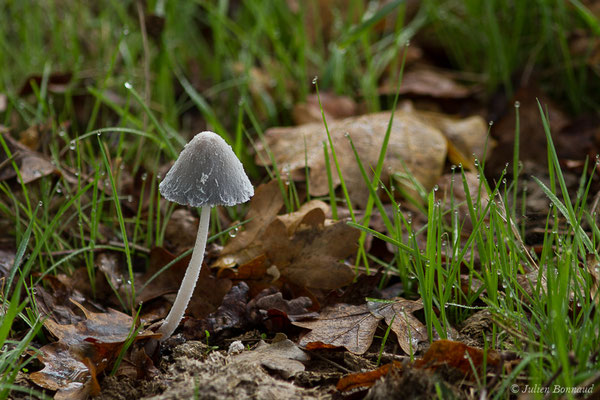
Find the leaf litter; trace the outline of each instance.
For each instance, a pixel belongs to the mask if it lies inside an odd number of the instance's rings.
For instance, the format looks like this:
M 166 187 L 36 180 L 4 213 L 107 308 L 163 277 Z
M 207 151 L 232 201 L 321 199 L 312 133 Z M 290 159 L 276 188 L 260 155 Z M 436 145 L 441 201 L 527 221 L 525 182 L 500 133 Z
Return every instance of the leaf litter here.
M 125 295 L 122 259 L 109 252 L 99 252 L 95 266 L 100 275 L 95 292 L 90 288 L 85 268 L 79 268 L 71 275 L 46 276 L 35 292 L 39 311 L 48 317 L 43 327 L 58 340 L 39 348 L 40 369 L 27 375 L 31 381 L 56 393 L 55 398 L 75 399 L 98 393 L 101 399 L 123 398 L 123 389 L 129 387 L 126 398 L 191 398 L 202 388 L 203 395 L 215 398 L 329 398 L 342 392 L 378 399 L 400 392 L 407 396 L 427 398 L 440 393 L 461 397 L 455 385 L 476 380 L 483 366 L 495 369 L 508 366 L 502 355 L 469 346 L 484 347 L 495 320 L 487 310 L 475 313 L 463 323 L 459 334 L 450 327 L 451 337 L 462 342 L 435 340 L 429 345 L 420 301 L 396 297 L 404 288 L 388 290 L 389 296 L 378 290 L 389 276 L 357 274 L 353 265 L 358 231 L 349 228 L 345 220 L 333 221 L 328 204 L 318 200 L 307 202 L 294 212 L 284 213 L 280 182 L 272 181 L 258 187 L 243 226 L 223 247 L 213 246 L 197 287 L 211 290 L 197 290 L 180 331 L 158 354 L 146 354 L 145 345 L 157 337 L 150 328 L 137 333 L 129 344 L 135 319 L 109 307 L 118 305 L 115 294 Z M 514 119 L 504 110 L 492 110 L 498 147 L 488 137 L 488 125 L 481 116 L 450 116 L 408 106 L 395 112 L 391 143 L 385 161 L 382 182 L 410 170 L 427 190 L 436 185 L 458 198 L 461 224 L 468 224 L 464 190 L 452 184 L 452 175 L 442 175 L 447 162 L 473 169 L 472 156 L 482 159 L 495 153 L 504 156 L 513 144 Z M 305 103 L 295 105 L 291 115 L 299 126 L 269 128 L 257 156 L 258 164 L 271 165 L 265 150 L 271 150 L 283 177 L 306 183 L 310 194 L 320 196 L 329 193 L 324 171 L 323 144 L 326 139 L 318 97 L 309 94 Z M 364 106 L 350 98 L 323 92 L 320 98 L 353 203 L 364 205 L 368 195 L 346 136 L 351 136 L 368 171 L 376 165 L 390 113 L 363 114 Z M 166 264 L 194 244 L 187 232 L 196 230 L 197 220 L 188 209 L 177 208 L 166 226 L 165 247 L 150 249 L 148 271 L 136 274 L 137 302 L 143 305 L 139 329 L 163 318 L 187 266 L 186 257 L 157 275 Z M 55 166 L 41 146 L 44 124 L 22 131 L 20 142 L 2 132 L 14 157 L 1 160 L 0 180 L 14 180 L 13 160 L 20 169 L 22 182 L 33 185 L 42 177 L 61 178 L 72 185 L 78 181 L 69 169 Z M 417 46 L 410 46 L 411 61 L 400 90 L 403 94 L 464 102 L 479 89 L 462 84 L 445 71 L 413 65 L 423 55 Z M 524 131 L 531 132 L 523 147 L 523 156 L 537 161 L 542 155 L 533 145 L 539 142 L 540 129 L 534 91 L 527 89 L 514 95 L 521 100 Z M 254 97 L 275 95 L 267 71 L 253 67 L 250 91 Z M 140 178 L 122 175 L 123 191 L 144 200 L 141 209 L 147 212 L 148 196 L 136 193 Z M 526 293 L 531 295 L 538 279 L 545 280 L 545 271 L 535 271 L 516 277 Z M 52 74 L 49 78 L 49 91 L 62 94 L 70 85 L 71 75 Z M 550 107 L 552 131 L 561 131 L 568 123 L 557 107 Z M 10 270 L 15 251 L 3 249 L 0 273 L 4 276 Z M 593 297 L 598 289 L 598 266 L 592 259 L 583 266 L 591 272 Z M 228 356 L 211 345 L 223 348 L 237 338 L 245 350 Z M 463 275 L 463 292 L 476 292 L 482 283 Z M 360 362 L 340 364 L 331 360 L 343 352 L 345 362 L 352 354 Z M 476 174 L 465 173 L 471 194 L 475 194 Z M 127 343 L 127 348 L 115 375 L 107 376 Z M 390 362 L 390 355 L 404 357 L 374 368 L 377 355 Z M 378 336 L 389 328 L 390 336 L 383 346 Z M 331 367 L 318 371 L 317 359 Z M 391 85 L 382 84 L 380 92 L 389 93 Z M 318 2 L 327 15 L 329 2 Z M 23 85 L 24 94 L 31 94 L 30 84 Z M 567 153 L 577 159 L 576 146 Z M 30 77 L 39 86 L 41 76 Z M 257 110 L 261 118 L 270 110 Z M 333 172 L 334 183 L 339 185 L 339 177 Z M 589 137 L 590 152 L 596 142 Z M 408 363 L 406 355 L 416 357 Z M 263 338 L 276 335 L 266 343 Z

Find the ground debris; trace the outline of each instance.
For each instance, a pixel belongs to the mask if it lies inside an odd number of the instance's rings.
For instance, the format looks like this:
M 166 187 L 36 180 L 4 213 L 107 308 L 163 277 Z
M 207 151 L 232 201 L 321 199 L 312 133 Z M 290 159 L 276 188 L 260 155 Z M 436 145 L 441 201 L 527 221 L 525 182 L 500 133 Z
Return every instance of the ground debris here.
M 159 378 L 160 384 L 164 389 L 161 394 L 156 394 L 145 399 L 159 400 L 193 398 L 204 399 L 246 399 L 250 398 L 263 399 L 324 399 L 332 397 L 313 389 L 306 389 L 298 387 L 289 382 L 277 379 L 271 376 L 260 366 L 253 362 L 249 364 L 235 359 L 220 352 L 205 353 L 206 347 L 200 342 L 190 341 L 176 347 L 173 351 L 174 361 L 170 363 L 166 374 Z M 107 396 L 102 400 L 109 400 Z

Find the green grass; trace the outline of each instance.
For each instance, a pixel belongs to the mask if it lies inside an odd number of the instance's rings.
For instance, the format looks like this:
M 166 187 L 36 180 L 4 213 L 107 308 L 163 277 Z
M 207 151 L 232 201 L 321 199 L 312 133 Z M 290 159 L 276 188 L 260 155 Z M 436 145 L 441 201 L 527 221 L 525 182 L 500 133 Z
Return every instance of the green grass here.
M 414 16 L 402 1 L 393 1 L 378 10 L 359 0 L 350 0 L 345 9 L 333 9 L 330 16 L 315 11 L 315 1 L 293 12 L 284 2 L 254 1 L 247 2 L 209 1 L 169 2 L 148 0 L 146 12 L 165 18 L 164 29 L 156 36 L 143 36 L 136 2 L 103 1 L 94 7 L 74 2 L 7 1 L 0 4 L 0 94 L 7 95 L 8 108 L 0 113 L 0 123 L 17 133 L 31 126 L 44 126 L 39 143 L 59 172 L 26 185 L 14 180 L 0 182 L 0 215 L 11 224 L 9 235 L 14 238 L 16 260 L 2 292 L 2 308 L 0 374 L 0 398 L 8 398 L 18 372 L 33 360 L 27 351 L 45 339 L 31 289 L 47 275 L 68 273 L 84 265 L 93 290 L 101 273 L 95 266 L 95 250 L 104 249 L 119 252 L 125 261 L 129 292 L 114 291 L 124 311 L 135 312 L 134 272 L 139 272 L 151 246 L 163 244 L 166 226 L 175 205 L 162 203 L 158 191 L 159 167 L 173 159 L 193 133 L 208 128 L 221 134 L 233 147 L 256 182 L 278 179 L 287 211 L 297 210 L 304 200 L 300 188 L 274 165 L 264 171 L 254 165 L 251 150 L 269 126 L 291 123 L 291 107 L 316 90 L 312 77 L 318 76 L 319 89 L 347 95 L 363 102 L 365 111 L 379 111 L 384 103 L 377 90 L 382 80 L 401 80 L 405 45 L 411 38 L 433 35 L 455 67 L 478 74 L 490 93 L 500 88 L 511 94 L 516 88 L 515 79 L 529 68 L 540 83 L 572 110 L 590 110 L 598 106 L 596 78 L 583 57 L 569 52 L 569 35 L 574 26 L 597 35 L 599 22 L 579 1 L 542 0 L 532 2 L 427 0 Z M 406 171 L 397 171 L 394 182 L 380 182 L 386 148 L 384 143 L 377 165 L 365 165 L 354 152 L 370 194 L 363 219 L 353 218 L 352 226 L 362 230 L 357 266 L 385 265 L 388 275 L 398 275 L 408 296 L 422 297 L 429 337 L 449 337 L 449 329 L 483 307 L 491 310 L 496 322 L 487 348 L 518 351 L 523 361 L 494 388 L 493 396 L 504 397 L 519 371 L 526 371 L 530 385 L 558 384 L 572 387 L 592 378 L 600 366 L 600 360 L 589 358 L 600 345 L 595 299 L 589 297 L 593 282 L 584 266 L 588 257 L 598 263 L 599 232 L 596 212 L 590 212 L 590 190 L 597 159 L 586 165 L 575 197 L 567 191 L 542 105 L 539 119 L 547 134 L 550 185 L 539 183 L 552 204 L 541 253 L 532 256 L 523 242 L 524 198 L 517 140 L 510 168 L 492 185 L 484 177 L 482 165 L 478 165 L 479 183 L 465 204 L 472 227 L 471 231 L 459 217 L 457 200 L 444 205 L 435 189 L 427 193 Z M 363 250 L 367 233 L 392 244 L 397 249 L 392 260 L 381 261 Z M 416 228 L 409 211 L 394 199 L 397 192 L 413 195 L 414 209 L 421 209 L 429 221 L 426 227 Z M 331 139 L 323 144 L 329 182 L 342 175 Z M 340 207 L 348 207 L 355 218 L 346 190 L 336 192 L 332 186 L 328 198 L 335 218 Z M 539 275 L 528 293 L 516 279 L 527 271 Z M 481 289 L 466 293 L 460 290 L 463 271 L 469 280 L 481 281 Z M 453 168 L 453 183 L 470 192 L 462 166 Z M 374 213 L 380 213 L 387 231 L 377 232 L 367 228 Z M 71 80 L 57 91 L 54 73 L 71 73 Z M 379 194 L 387 191 L 394 212 L 388 216 Z M 233 220 L 243 220 L 244 208 L 228 210 Z M 213 226 L 214 239 L 234 228 Z M 561 219 L 568 221 L 567 231 L 557 229 Z M 125 181 L 135 179 L 134 194 Z M 8 162 L 20 177 L 16 161 Z M 5 153 L 9 153 L 5 139 L 1 141 Z M 19 94 L 24 85 L 30 94 Z M 478 263 L 470 254 L 479 253 Z

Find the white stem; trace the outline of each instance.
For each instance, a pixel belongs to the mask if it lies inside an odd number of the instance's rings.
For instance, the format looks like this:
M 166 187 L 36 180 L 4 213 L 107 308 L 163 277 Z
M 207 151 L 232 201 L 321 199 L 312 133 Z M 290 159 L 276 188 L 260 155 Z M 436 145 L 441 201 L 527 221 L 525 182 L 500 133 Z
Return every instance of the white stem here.
M 192 256 L 174 303 L 162 326 L 157 331 L 162 334 L 161 342 L 170 337 L 178 326 L 185 312 L 194 290 L 202 265 L 205 250 L 209 224 L 211 207 L 209 206 L 204 206 L 201 211 L 201 215 L 195 245 Z

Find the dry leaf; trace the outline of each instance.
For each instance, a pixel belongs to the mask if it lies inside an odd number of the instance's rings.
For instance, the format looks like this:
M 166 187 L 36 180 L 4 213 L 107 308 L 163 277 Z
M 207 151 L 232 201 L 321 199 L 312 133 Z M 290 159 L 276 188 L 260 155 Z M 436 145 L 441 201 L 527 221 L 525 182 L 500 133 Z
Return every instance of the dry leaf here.
M 382 182 L 388 182 L 392 173 L 406 171 L 403 164 L 425 188 L 432 188 L 441 173 L 445 160 L 447 148 L 446 139 L 438 129 L 424 123 L 412 113 L 396 110 L 386 155 L 382 177 Z M 352 138 L 365 169 L 369 172 L 377 163 L 381 147 L 391 115 L 389 111 L 332 121 L 328 124 L 341 170 L 352 200 L 355 204 L 364 205 L 369 195 L 346 134 Z M 329 193 L 323 148 L 323 143 L 327 138 L 323 123 L 312 123 L 296 127 L 286 128 L 282 127 L 269 129 L 265 134 L 267 147 L 272 153 L 279 168 L 290 171 L 294 179 L 303 179 L 305 168 L 305 156 L 309 167 L 310 193 L 318 196 Z M 257 163 L 264 165 L 269 163 L 265 148 L 259 145 Z M 333 180 L 336 187 L 340 181 L 334 166 Z
M 387 375 L 391 368 L 396 368 L 402 371 L 403 365 L 399 362 L 395 361 L 392 363 L 383 365 L 375 370 L 351 374 L 347 375 L 340 379 L 336 385 L 336 389 L 343 392 L 359 388 L 365 388 L 373 386 L 376 381 Z
M 425 123 L 429 124 L 438 128 L 444 135 L 448 142 L 448 158 L 456 165 L 461 164 L 466 168 L 476 170 L 473 160 L 474 157 L 483 160 L 489 156 L 494 146 L 494 141 L 488 137 L 488 125 L 482 117 L 478 116 L 473 116 L 465 118 L 457 118 L 434 112 L 420 111 L 414 111 L 415 115 Z
M 401 85 L 399 90 L 400 94 L 406 94 L 424 96 L 430 96 L 435 98 L 448 99 L 459 99 L 468 97 L 472 94 L 472 90 L 463 85 L 458 83 L 446 72 L 421 67 L 417 69 L 413 69 L 404 73 Z M 391 82 L 380 88 L 379 92 L 383 94 L 396 94 L 396 82 Z
M 203 318 L 215 310 L 220 306 L 224 296 L 232 288 L 232 282 L 228 279 L 217 278 L 212 276 L 210 268 L 204 265 L 201 269 L 193 294 L 187 309 L 187 313 L 197 318 Z M 141 291 L 136 294 L 136 301 L 144 303 L 161 296 L 177 293 L 181 285 L 181 282 L 188 267 L 191 255 L 180 260 L 174 264 L 167 270 L 162 273 Z M 175 256 L 163 248 L 156 247 L 151 250 L 149 268 L 142 278 L 136 281 L 136 284 L 142 285 L 158 271 L 173 260 Z
M 312 330 L 301 339 L 300 345 L 309 349 L 328 347 L 344 347 L 349 351 L 355 354 L 362 354 L 366 352 L 371 345 L 375 332 L 381 318 L 372 314 L 366 304 L 356 306 L 344 304 L 337 304 L 323 309 L 318 319 L 314 321 L 307 321 L 295 322 L 292 324 L 308 329 Z
M 165 242 L 170 244 L 169 248 L 175 254 L 179 254 L 195 245 L 196 234 L 198 227 L 198 218 L 187 208 L 178 208 L 172 213 L 165 230 Z
M 485 358 L 485 364 L 488 369 L 499 366 L 501 361 L 500 356 L 493 350 L 488 350 L 486 356 L 482 350 L 468 346 L 462 343 L 448 340 L 440 340 L 432 343 L 429 349 L 423 357 L 415 362 L 415 367 L 435 370 L 443 366 L 449 366 L 463 373 L 466 378 L 473 378 L 473 367 L 480 373 L 483 368 Z
M 19 169 L 22 183 L 26 184 L 53 173 L 58 172 L 56 168 L 49 159 L 40 153 L 31 150 L 23 144 L 13 139 L 7 132 L 3 136 L 11 153 L 15 160 Z M 0 172 L 0 180 L 6 180 L 17 176 L 16 172 L 9 161 Z M 8 158 L 6 152 L 2 151 L 0 154 L 0 163 L 5 162 Z
M 320 92 L 320 98 L 315 94 L 308 95 L 305 103 L 299 103 L 293 106 L 292 114 L 295 124 L 298 125 L 314 122 L 322 122 L 321 105 L 327 121 L 335 119 L 340 119 L 350 117 L 356 115 L 358 107 L 352 98 L 345 96 L 339 96 L 329 92 Z
M 262 241 L 268 258 L 277 268 L 285 280 L 302 287 L 331 290 L 350 284 L 354 276 L 353 269 L 341 261 L 355 253 L 360 232 L 348 226 L 345 221 L 326 223 L 324 213 L 321 208 L 315 208 L 304 215 L 293 235 L 290 236 L 285 223 L 279 219 L 275 219 L 264 234 Z
M 190 319 L 185 321 L 184 326 L 184 334 L 189 339 L 198 339 L 198 337 L 203 335 L 205 330 L 211 332 L 211 337 L 217 334 L 234 329 L 247 329 L 251 323 L 247 309 L 249 287 L 246 283 L 241 282 L 236 285 L 224 296 L 221 304 L 214 313 L 209 314 L 205 319 Z
M 240 264 L 237 273 L 223 268 L 218 275 L 235 279 L 244 279 L 243 275 L 259 281 L 257 288 L 264 289 L 264 285 L 281 279 L 301 287 L 324 289 L 336 289 L 350 283 L 355 275 L 352 269 L 341 261 L 355 254 L 359 231 L 350 227 L 343 221 L 327 221 L 324 214 L 329 211 L 329 206 L 321 201 L 315 200 L 305 203 L 297 212 L 276 216 L 283 203 L 276 181 L 260 186 L 251 202 L 247 227 L 229 241 L 214 264 L 222 268 Z M 253 293 L 257 293 L 253 284 Z
M 386 323 L 391 326 L 391 330 L 396 334 L 400 346 L 405 353 L 410 355 L 418 352 L 429 342 L 427 330 L 426 326 L 413 315 L 414 312 L 423 309 L 422 301 L 412 301 L 401 298 L 397 298 L 392 302 L 382 302 L 368 301 L 367 304 L 369 309 L 374 315 L 385 319 Z
M 270 370 L 275 371 L 281 375 L 284 379 L 288 379 L 305 370 L 304 362 L 309 361 L 309 356 L 288 339 L 284 339 L 270 344 L 268 344 L 261 340 L 255 349 L 241 353 L 232 357 L 232 363 L 238 363 L 254 365 L 260 365 Z
M 252 248 L 257 246 L 256 240 L 267 228 L 270 223 L 274 220 L 284 203 L 277 180 L 274 180 L 266 184 L 263 184 L 256 188 L 255 193 L 250 202 L 250 208 L 245 219 L 249 220 L 235 236 L 225 246 L 221 252 L 221 258 L 213 265 L 224 267 L 246 262 L 255 258 L 262 253 L 260 249 L 253 251 Z M 243 258 L 238 254 L 243 251 L 246 255 Z M 238 257 L 226 257 L 237 253 Z
M 38 360 L 44 364 L 44 368 L 29 375 L 30 379 L 38 385 L 51 390 L 59 390 L 54 398 L 71 399 L 85 399 L 89 395 L 96 395 L 99 391 L 96 375 L 109 367 L 116 358 L 129 334 L 134 321 L 131 317 L 115 310 L 109 309 L 108 313 L 97 313 L 89 311 L 79 304 L 76 304 L 84 314 L 86 319 L 82 321 L 67 325 L 61 325 L 50 319 L 45 320 L 44 325 L 53 336 L 57 337 L 60 341 L 41 347 Z M 138 334 L 136 340 L 158 336 L 149 331 Z

